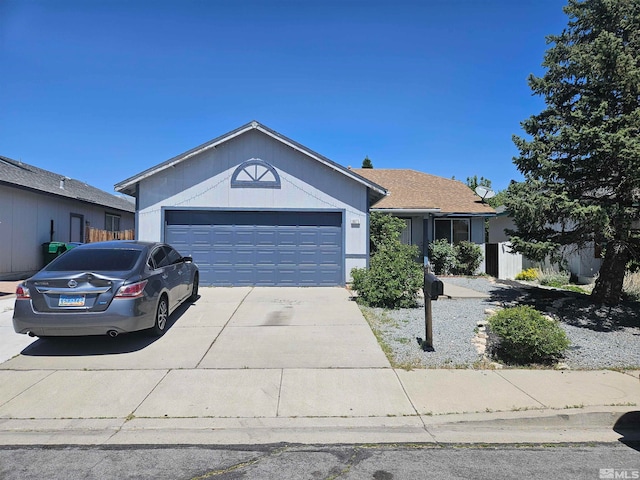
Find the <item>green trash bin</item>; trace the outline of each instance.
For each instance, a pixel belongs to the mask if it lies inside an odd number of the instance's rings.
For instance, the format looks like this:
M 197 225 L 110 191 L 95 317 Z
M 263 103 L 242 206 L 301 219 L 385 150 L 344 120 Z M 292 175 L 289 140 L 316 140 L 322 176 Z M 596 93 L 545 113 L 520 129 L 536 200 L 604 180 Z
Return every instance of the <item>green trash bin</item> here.
M 63 242 L 46 242 L 42 244 L 43 250 L 44 262 L 44 266 L 48 265 L 55 258 L 63 253 L 68 249 L 66 244 Z

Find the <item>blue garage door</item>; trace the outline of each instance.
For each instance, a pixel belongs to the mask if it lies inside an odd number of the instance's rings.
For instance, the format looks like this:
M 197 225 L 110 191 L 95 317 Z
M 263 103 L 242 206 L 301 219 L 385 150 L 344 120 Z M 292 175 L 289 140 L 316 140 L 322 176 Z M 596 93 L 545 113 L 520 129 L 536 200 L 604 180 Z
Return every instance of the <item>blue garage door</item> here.
M 201 285 L 228 286 L 335 286 L 344 284 L 343 263 L 343 241 L 342 212 L 278 212 L 173 210 L 165 212 L 165 241 L 175 247 L 181 254 L 191 256 L 200 268 Z

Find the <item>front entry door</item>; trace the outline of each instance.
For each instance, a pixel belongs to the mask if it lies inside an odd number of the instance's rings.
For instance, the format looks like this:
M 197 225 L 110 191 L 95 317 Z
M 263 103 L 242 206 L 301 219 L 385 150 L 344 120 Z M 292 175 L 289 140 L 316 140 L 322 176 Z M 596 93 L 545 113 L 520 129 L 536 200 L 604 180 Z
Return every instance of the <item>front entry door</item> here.
M 78 214 L 71 214 L 70 223 L 70 242 L 84 242 L 83 233 L 83 216 Z

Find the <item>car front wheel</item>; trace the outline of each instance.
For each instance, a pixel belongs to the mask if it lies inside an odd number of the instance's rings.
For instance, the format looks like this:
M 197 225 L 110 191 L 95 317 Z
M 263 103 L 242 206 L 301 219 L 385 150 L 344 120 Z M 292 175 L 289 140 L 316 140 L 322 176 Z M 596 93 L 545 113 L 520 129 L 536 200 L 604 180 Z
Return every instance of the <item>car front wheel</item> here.
M 166 295 L 163 295 L 160 299 L 157 308 L 155 320 L 155 323 L 151 330 L 151 333 L 156 336 L 161 336 L 165 333 L 167 325 L 169 315 L 168 302 Z
M 195 302 L 198 298 L 199 280 L 199 276 L 197 272 L 194 276 L 192 287 L 192 292 L 190 298 L 189 296 L 189 301 L 191 302 Z

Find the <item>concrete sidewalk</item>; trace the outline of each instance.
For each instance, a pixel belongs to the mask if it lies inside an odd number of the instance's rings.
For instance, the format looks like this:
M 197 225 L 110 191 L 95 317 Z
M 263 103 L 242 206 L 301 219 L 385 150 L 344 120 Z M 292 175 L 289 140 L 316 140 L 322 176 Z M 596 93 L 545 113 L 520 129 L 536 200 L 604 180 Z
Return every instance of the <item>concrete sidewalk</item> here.
M 21 354 L 0 364 L 0 444 L 250 444 L 284 442 L 295 443 L 450 443 L 483 442 L 492 443 L 605 441 L 638 439 L 640 390 L 639 372 L 524 370 L 392 370 L 360 311 L 344 288 L 246 288 L 202 288 L 200 300 L 179 310 L 172 318 L 173 324 L 164 337 L 155 340 L 139 334 L 111 338 L 87 338 L 52 340 L 29 339 Z

